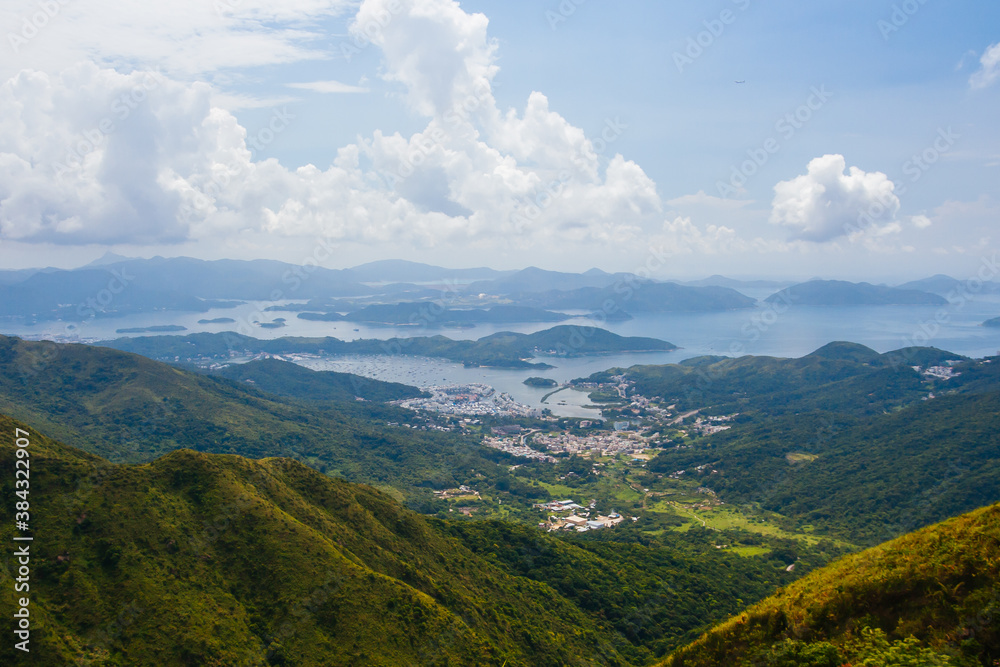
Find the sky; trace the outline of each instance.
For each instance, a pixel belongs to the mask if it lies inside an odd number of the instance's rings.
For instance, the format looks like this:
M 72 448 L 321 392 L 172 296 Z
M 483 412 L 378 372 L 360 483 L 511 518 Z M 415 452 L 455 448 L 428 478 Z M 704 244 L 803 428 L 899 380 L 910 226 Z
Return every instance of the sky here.
M 645 270 L 663 278 L 698 278 L 713 274 L 791 278 L 821 277 L 899 282 L 945 272 L 963 280 L 996 263 L 1000 202 L 1000 4 L 968 0 L 711 1 L 483 0 L 179 0 L 165 5 L 119 0 L 4 0 L 0 22 L 0 269 L 83 265 L 109 251 L 130 256 L 271 259 L 341 268 L 379 259 L 400 258 L 454 267 Z

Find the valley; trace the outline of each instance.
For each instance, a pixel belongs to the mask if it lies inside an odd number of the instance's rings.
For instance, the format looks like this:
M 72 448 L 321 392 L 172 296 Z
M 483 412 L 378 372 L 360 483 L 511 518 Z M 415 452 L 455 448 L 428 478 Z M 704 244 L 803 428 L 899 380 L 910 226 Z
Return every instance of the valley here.
M 836 341 L 797 357 L 699 354 L 658 337 L 626 335 L 571 323 L 479 337 L 446 337 L 418 327 L 412 335 L 351 338 L 248 335 L 232 332 L 174 334 L 165 326 L 134 336 L 83 345 L 0 337 L 0 412 L 44 439 L 45 459 L 71 478 L 52 483 L 86 488 L 70 513 L 43 514 L 43 523 L 62 536 L 43 549 L 39 584 L 45 614 L 62 629 L 41 642 L 56 664 L 68 655 L 153 655 L 127 631 L 100 641 L 60 610 L 91 603 L 59 591 L 69 575 L 98 589 L 119 580 L 131 619 L 155 645 L 188 647 L 183 654 L 159 656 L 165 665 L 208 660 L 318 663 L 339 643 L 338 661 L 433 661 L 631 665 L 688 664 L 689 644 L 706 631 L 803 577 L 837 567 L 844 557 L 1000 500 L 1000 450 L 994 420 L 1000 409 L 1000 361 L 928 347 L 876 348 Z M 336 583 L 308 594 L 314 614 L 303 626 L 268 625 L 258 611 L 276 604 L 242 589 L 250 546 L 294 569 L 304 556 L 364 568 L 354 575 L 337 566 Z M 176 579 L 193 557 L 213 582 L 212 603 L 232 610 L 234 622 L 197 637 L 171 625 L 154 631 L 141 616 L 151 599 L 170 594 L 194 614 L 208 599 Z M 368 611 L 382 609 L 411 640 L 382 646 L 362 627 L 333 622 L 344 614 L 341 585 Z M 357 511 L 330 520 L 327 501 L 297 499 L 353 495 L 382 525 L 365 525 Z M 281 516 L 274 533 L 300 540 L 292 551 L 247 533 Z M 151 587 L 139 570 L 167 558 L 165 592 Z M 137 511 L 112 531 L 103 506 L 133 503 Z M 882 625 L 865 651 L 903 641 L 893 628 Z M 351 545 L 327 532 L 331 520 L 359 531 Z M 163 532 L 166 550 L 139 536 L 132 522 Z M 260 481 L 279 472 L 289 491 L 261 493 Z M 862 651 L 834 643 L 832 649 L 794 644 L 769 651 Z M 174 498 L 155 515 L 141 514 L 160 496 Z M 402 542 L 367 544 L 387 528 Z M 469 611 L 487 594 L 501 606 Z M 103 521 L 95 536 L 71 526 Z M 179 528 L 191 546 L 174 552 Z M 648 314 L 613 325 L 627 331 Z M 863 290 L 874 299 L 891 298 L 892 292 Z M 135 478 L 130 491 L 109 481 Z M 386 547 L 404 555 L 386 561 Z M 463 592 L 447 586 L 457 575 Z

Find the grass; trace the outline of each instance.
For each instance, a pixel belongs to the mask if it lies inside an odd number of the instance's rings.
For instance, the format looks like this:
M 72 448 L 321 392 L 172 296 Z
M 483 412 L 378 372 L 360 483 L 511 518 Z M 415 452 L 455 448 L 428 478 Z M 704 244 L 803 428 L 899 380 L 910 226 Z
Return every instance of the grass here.
M 989 665 L 1000 659 L 1000 635 L 993 621 L 1000 609 L 1000 595 L 996 583 L 1000 574 L 1000 505 L 992 505 L 940 523 L 845 558 L 812 573 L 710 631 L 694 643 L 674 653 L 662 666 L 677 667 L 818 664 L 813 662 L 769 660 L 792 649 L 804 655 L 810 645 L 836 654 L 837 661 L 821 664 L 910 665 Z
M 690 522 L 674 529 L 681 532 L 689 530 L 692 526 L 700 525 L 717 530 L 740 530 L 756 533 L 764 536 L 785 539 L 793 539 L 809 545 L 814 546 L 823 540 L 828 540 L 840 546 L 848 548 L 853 547 L 849 543 L 835 539 L 818 537 L 814 535 L 788 531 L 764 519 L 757 517 L 750 517 L 736 510 L 729 508 L 719 508 L 708 511 L 702 510 L 698 511 L 684 507 L 679 503 L 672 501 L 662 501 L 672 506 L 683 516 L 692 518 Z
M 790 452 L 786 454 L 786 460 L 791 464 L 810 462 L 817 460 L 820 456 L 811 454 Z
M 728 550 L 743 557 L 754 557 L 764 555 L 770 553 L 772 550 L 766 547 L 752 546 L 738 546 L 728 549 Z

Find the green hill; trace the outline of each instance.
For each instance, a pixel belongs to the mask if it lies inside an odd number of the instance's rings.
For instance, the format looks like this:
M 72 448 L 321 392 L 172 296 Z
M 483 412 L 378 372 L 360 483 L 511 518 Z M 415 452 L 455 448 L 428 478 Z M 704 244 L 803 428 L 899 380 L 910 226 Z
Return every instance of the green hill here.
M 995 665 L 1000 658 L 1000 630 L 997 625 L 1000 601 L 1000 506 L 995 505 L 947 521 L 839 561 L 809 575 L 705 634 L 697 642 L 674 653 L 663 665 L 667 667 L 757 666 L 762 667 L 869 665 L 927 666 L 950 665 L 966 667 Z
M 144 462 L 180 448 L 252 457 L 285 456 L 353 481 L 392 485 L 408 493 L 425 487 L 450 488 L 470 482 L 476 471 L 493 473 L 506 456 L 451 433 L 428 432 L 386 425 L 415 419 L 411 412 L 374 402 L 357 402 L 353 397 L 375 387 L 378 393 L 397 392 L 393 385 L 378 384 L 344 388 L 351 396 L 333 409 L 308 401 L 269 394 L 245 382 L 202 375 L 138 356 L 96 346 L 55 344 L 0 337 L 0 411 L 29 423 L 59 439 L 115 462 Z M 272 389 L 294 395 L 307 395 L 309 387 L 321 386 L 330 399 L 330 385 L 340 385 L 343 378 L 265 362 L 242 372 L 250 372 Z M 268 379 L 260 370 L 278 368 L 280 372 Z M 303 376 L 308 384 L 295 386 Z
M 426 521 L 375 490 L 334 480 L 288 459 L 251 460 L 182 450 L 140 466 L 113 465 L 31 432 L 31 588 L 31 664 L 47 665 L 381 665 L 623 665 L 624 661 L 594 621 L 544 585 L 507 574 L 431 528 Z M 0 466 L 14 470 L 13 430 L 27 427 L 0 416 Z M 5 611 L 16 609 L 9 565 L 0 597 Z M 14 506 L 14 475 L 5 475 L 0 484 L 3 505 Z M 0 648 L 0 662 L 13 665 L 20 656 L 9 637 Z M 10 546 L 14 525 L 5 521 L 0 538 Z
M 345 341 L 334 338 L 310 338 L 290 337 L 271 340 L 261 340 L 231 332 L 182 336 L 162 336 L 127 338 L 105 341 L 101 345 L 165 361 L 193 361 L 199 359 L 215 359 L 228 360 L 234 355 L 313 353 L 393 355 L 400 354 L 441 358 L 472 366 L 511 368 L 549 367 L 545 365 L 528 361 L 538 353 L 549 353 L 561 356 L 572 356 L 627 351 L 670 351 L 676 349 L 675 345 L 658 339 L 639 337 L 624 337 L 599 328 L 563 325 L 531 334 L 500 332 L 475 341 L 455 340 L 441 336 Z
M 789 529 L 817 530 L 856 544 L 873 545 L 909 531 L 1000 500 L 1000 443 L 996 416 L 1000 411 L 1000 365 L 991 360 L 973 361 L 934 348 L 911 348 L 880 355 L 862 346 L 836 342 L 798 360 L 766 357 L 708 358 L 664 366 L 641 366 L 593 375 L 589 381 L 608 381 L 611 374 L 622 373 L 633 385 L 632 392 L 676 405 L 680 412 L 699 410 L 708 415 L 739 413 L 731 429 L 710 436 L 685 438 L 681 447 L 667 448 L 648 464 L 651 472 L 668 475 L 679 471 L 753 513 L 761 509 L 787 516 Z M 924 374 L 938 365 L 952 373 L 951 377 Z
M 268 393 L 294 398 L 325 401 L 349 401 L 359 399 L 384 402 L 419 397 L 425 394 L 416 388 L 398 383 L 383 382 L 351 374 L 326 371 L 314 371 L 290 362 L 273 359 L 265 359 L 230 365 L 217 372 L 219 376 L 240 382 L 248 383 Z

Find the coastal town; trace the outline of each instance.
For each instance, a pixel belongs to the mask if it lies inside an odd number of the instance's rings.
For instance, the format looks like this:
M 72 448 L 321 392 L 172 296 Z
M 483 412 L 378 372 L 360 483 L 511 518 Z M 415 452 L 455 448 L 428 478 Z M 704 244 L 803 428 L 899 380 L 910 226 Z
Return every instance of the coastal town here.
M 493 387 L 483 384 L 465 384 L 461 385 L 433 386 L 426 389 L 432 395 L 428 398 L 406 399 L 395 403 L 401 407 L 417 410 L 424 410 L 452 415 L 467 415 L 505 417 L 521 417 L 538 418 L 542 416 L 542 410 L 519 403 L 506 392 L 497 392 Z
M 619 454 L 635 455 L 643 453 L 651 446 L 648 441 L 637 434 L 631 433 L 625 435 L 615 432 L 601 431 L 593 434 L 581 436 L 565 432 L 549 434 L 539 433 L 530 433 L 511 438 L 485 437 L 483 445 L 517 456 L 537 460 L 555 462 L 554 454 L 563 454 L 590 457 L 615 456 Z M 536 447 L 528 446 L 529 439 Z M 546 454 L 541 449 L 551 453 Z

